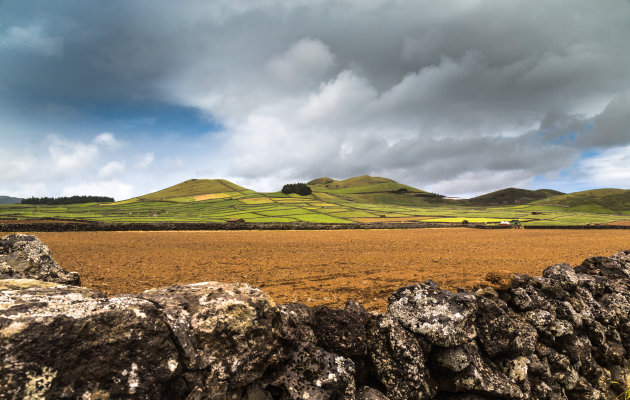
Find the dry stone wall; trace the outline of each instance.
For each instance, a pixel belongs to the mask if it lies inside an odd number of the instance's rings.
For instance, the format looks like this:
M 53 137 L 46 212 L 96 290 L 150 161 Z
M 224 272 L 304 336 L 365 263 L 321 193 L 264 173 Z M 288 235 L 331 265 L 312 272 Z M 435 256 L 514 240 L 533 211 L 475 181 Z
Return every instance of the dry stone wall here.
M 0 266 L 4 279 L 0 280 L 0 399 L 119 399 L 389 399 L 615 399 L 626 387 L 630 346 L 630 250 L 607 257 L 590 258 L 575 269 L 563 263 L 547 268 L 541 277 L 514 275 L 510 281 L 468 292 L 453 293 L 441 289 L 431 281 L 399 289 L 390 298 L 387 313 L 368 313 L 358 304 L 349 302 L 344 309 L 310 308 L 301 304 L 276 305 L 264 292 L 246 285 L 209 282 L 149 290 L 139 294 L 108 297 L 78 285 L 78 277 L 57 267 L 45 245 L 33 236 L 13 235 L 0 239 Z

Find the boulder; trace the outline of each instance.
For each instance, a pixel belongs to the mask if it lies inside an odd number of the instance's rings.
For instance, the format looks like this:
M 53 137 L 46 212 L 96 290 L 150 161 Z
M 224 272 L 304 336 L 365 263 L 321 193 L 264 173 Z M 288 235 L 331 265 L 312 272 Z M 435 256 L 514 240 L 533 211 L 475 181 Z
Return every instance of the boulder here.
M 222 396 L 239 390 L 263 376 L 266 369 L 279 363 L 283 357 L 280 346 L 280 317 L 276 305 L 264 292 L 244 284 L 227 284 L 216 282 L 206 282 L 188 285 L 179 285 L 142 292 L 140 298 L 153 304 L 164 316 L 179 350 L 185 371 L 184 379 L 189 387 L 199 389 L 204 396 L 213 397 Z
M 371 318 L 367 332 L 370 362 L 375 366 L 377 378 L 386 388 L 386 396 L 392 400 L 433 399 L 437 391 L 437 386 L 432 377 L 427 361 L 432 345 L 422 337 L 411 332 L 404 328 L 400 322 L 390 314 Z
M 56 263 L 51 257 L 49 248 L 42 242 L 34 236 L 21 234 L 13 234 L 0 238 L 0 279 L 17 279 L 26 278 L 77 286 L 81 285 L 79 275 L 75 272 L 67 272 Z
M 319 346 L 334 353 L 350 358 L 361 358 L 365 356 L 367 352 L 366 333 L 365 326 L 368 319 L 368 314 L 362 306 L 350 300 L 343 309 L 333 309 L 322 306 L 313 308 L 311 325 Z
M 170 381 L 182 368 L 177 348 L 159 311 L 151 302 L 134 297 L 121 296 L 108 298 L 98 292 L 84 288 L 58 285 L 52 288 L 48 282 L 31 281 L 17 290 L 14 281 L 0 281 L 0 385 L 3 398 L 161 398 L 168 390 Z
M 456 346 L 473 340 L 477 335 L 474 324 L 477 305 L 475 296 L 469 293 L 454 293 L 440 289 L 433 281 L 428 282 L 399 289 L 390 297 L 389 302 L 388 312 L 392 317 L 396 318 L 401 325 L 412 332 L 421 335 L 428 341 L 433 344 L 444 347 Z

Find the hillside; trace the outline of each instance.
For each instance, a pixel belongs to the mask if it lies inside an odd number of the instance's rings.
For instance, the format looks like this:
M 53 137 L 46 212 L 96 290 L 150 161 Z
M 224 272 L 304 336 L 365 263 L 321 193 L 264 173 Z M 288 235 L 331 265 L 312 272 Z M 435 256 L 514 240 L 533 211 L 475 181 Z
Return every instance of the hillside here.
M 152 200 L 150 201 L 169 199 L 179 199 L 193 196 L 214 195 L 207 198 L 215 198 L 232 197 L 229 195 L 234 195 L 246 193 L 254 193 L 250 190 L 223 179 L 191 179 L 159 191 L 138 197 L 139 200 Z
M 470 200 L 451 200 L 386 178 L 365 176 L 339 180 L 324 177 L 307 182 L 313 191 L 311 195 L 285 194 L 280 191 L 266 193 L 256 192 L 223 179 L 192 179 L 155 192 L 115 203 L 62 204 L 49 205 L 13 204 L 0 204 L 0 220 L 47 219 L 65 219 L 119 223 L 182 222 L 197 223 L 219 222 L 276 223 L 315 223 L 338 224 L 369 223 L 448 223 L 459 224 L 465 219 L 471 224 L 496 224 L 503 220 L 519 219 L 523 225 L 534 226 L 546 225 L 563 226 L 586 225 L 630 225 L 630 190 L 604 189 L 549 197 L 559 192 L 548 190 L 531 191 L 509 188 Z M 520 205 L 535 196 L 540 196 L 540 200 Z
M 19 198 L 7 196 L 0 196 L 0 204 L 18 204 L 21 202 L 22 198 Z
M 425 205 L 440 198 L 432 194 L 414 187 L 402 184 L 388 178 L 374 177 L 367 175 L 363 175 L 343 180 L 337 180 L 325 177 L 315 179 L 307 183 L 315 193 L 322 193 L 334 196 L 346 200 L 377 204 L 418 205 Z
M 466 200 L 466 204 L 478 206 L 512 205 L 518 205 L 525 204 L 555 196 L 562 195 L 565 193 L 549 189 L 541 189 L 533 191 L 531 190 L 515 188 L 506 188 Z
M 308 185 L 321 186 L 334 190 L 364 187 L 380 184 L 394 184 L 399 185 L 398 183 L 388 178 L 374 177 L 367 175 L 358 176 L 339 181 L 325 177 L 315 179 L 307 183 Z
M 533 205 L 541 205 L 561 207 L 573 212 L 602 213 L 621 213 L 630 215 L 630 190 L 618 189 L 595 189 L 556 196 L 546 199 L 534 202 Z

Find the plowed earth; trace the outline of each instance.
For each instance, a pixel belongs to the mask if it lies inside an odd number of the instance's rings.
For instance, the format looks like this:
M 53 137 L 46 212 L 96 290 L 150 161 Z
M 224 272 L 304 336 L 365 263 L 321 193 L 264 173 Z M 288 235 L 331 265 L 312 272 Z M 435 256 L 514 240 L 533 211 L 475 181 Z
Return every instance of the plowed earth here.
M 549 265 L 565 262 L 575 266 L 591 256 L 608 256 L 620 250 L 630 248 L 630 230 L 483 230 L 450 228 L 446 229 L 356 230 L 344 231 L 202 231 L 156 232 L 92 232 L 34 233 L 49 246 L 56 261 L 67 270 L 79 272 L 83 285 L 109 294 L 136 293 L 149 288 L 205 281 L 244 282 L 263 289 L 279 303 L 300 302 L 309 305 L 341 306 L 349 299 L 357 300 L 370 310 L 386 309 L 388 295 L 398 288 L 431 279 L 444 288 L 470 287 L 491 271 L 525 273 L 538 276 Z

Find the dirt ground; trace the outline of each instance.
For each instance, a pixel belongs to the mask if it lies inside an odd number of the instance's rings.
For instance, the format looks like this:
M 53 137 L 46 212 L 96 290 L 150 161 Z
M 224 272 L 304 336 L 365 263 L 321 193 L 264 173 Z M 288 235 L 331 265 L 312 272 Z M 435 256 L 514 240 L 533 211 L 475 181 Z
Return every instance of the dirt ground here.
M 431 279 L 444 288 L 469 287 L 491 271 L 508 271 L 539 275 L 546 266 L 562 262 L 577 265 L 590 256 L 608 256 L 620 250 L 630 248 L 630 230 L 484 230 L 451 228 L 443 229 L 358 230 L 330 231 L 205 231 L 153 232 L 88 232 L 34 233 L 50 247 L 54 258 L 66 270 L 79 272 L 83 285 L 109 294 L 136 293 L 149 288 L 205 281 L 244 282 L 263 289 L 279 303 L 300 302 L 312 306 L 316 305 L 341 306 L 349 299 L 357 300 L 370 310 L 385 310 L 388 296 L 397 288 Z

